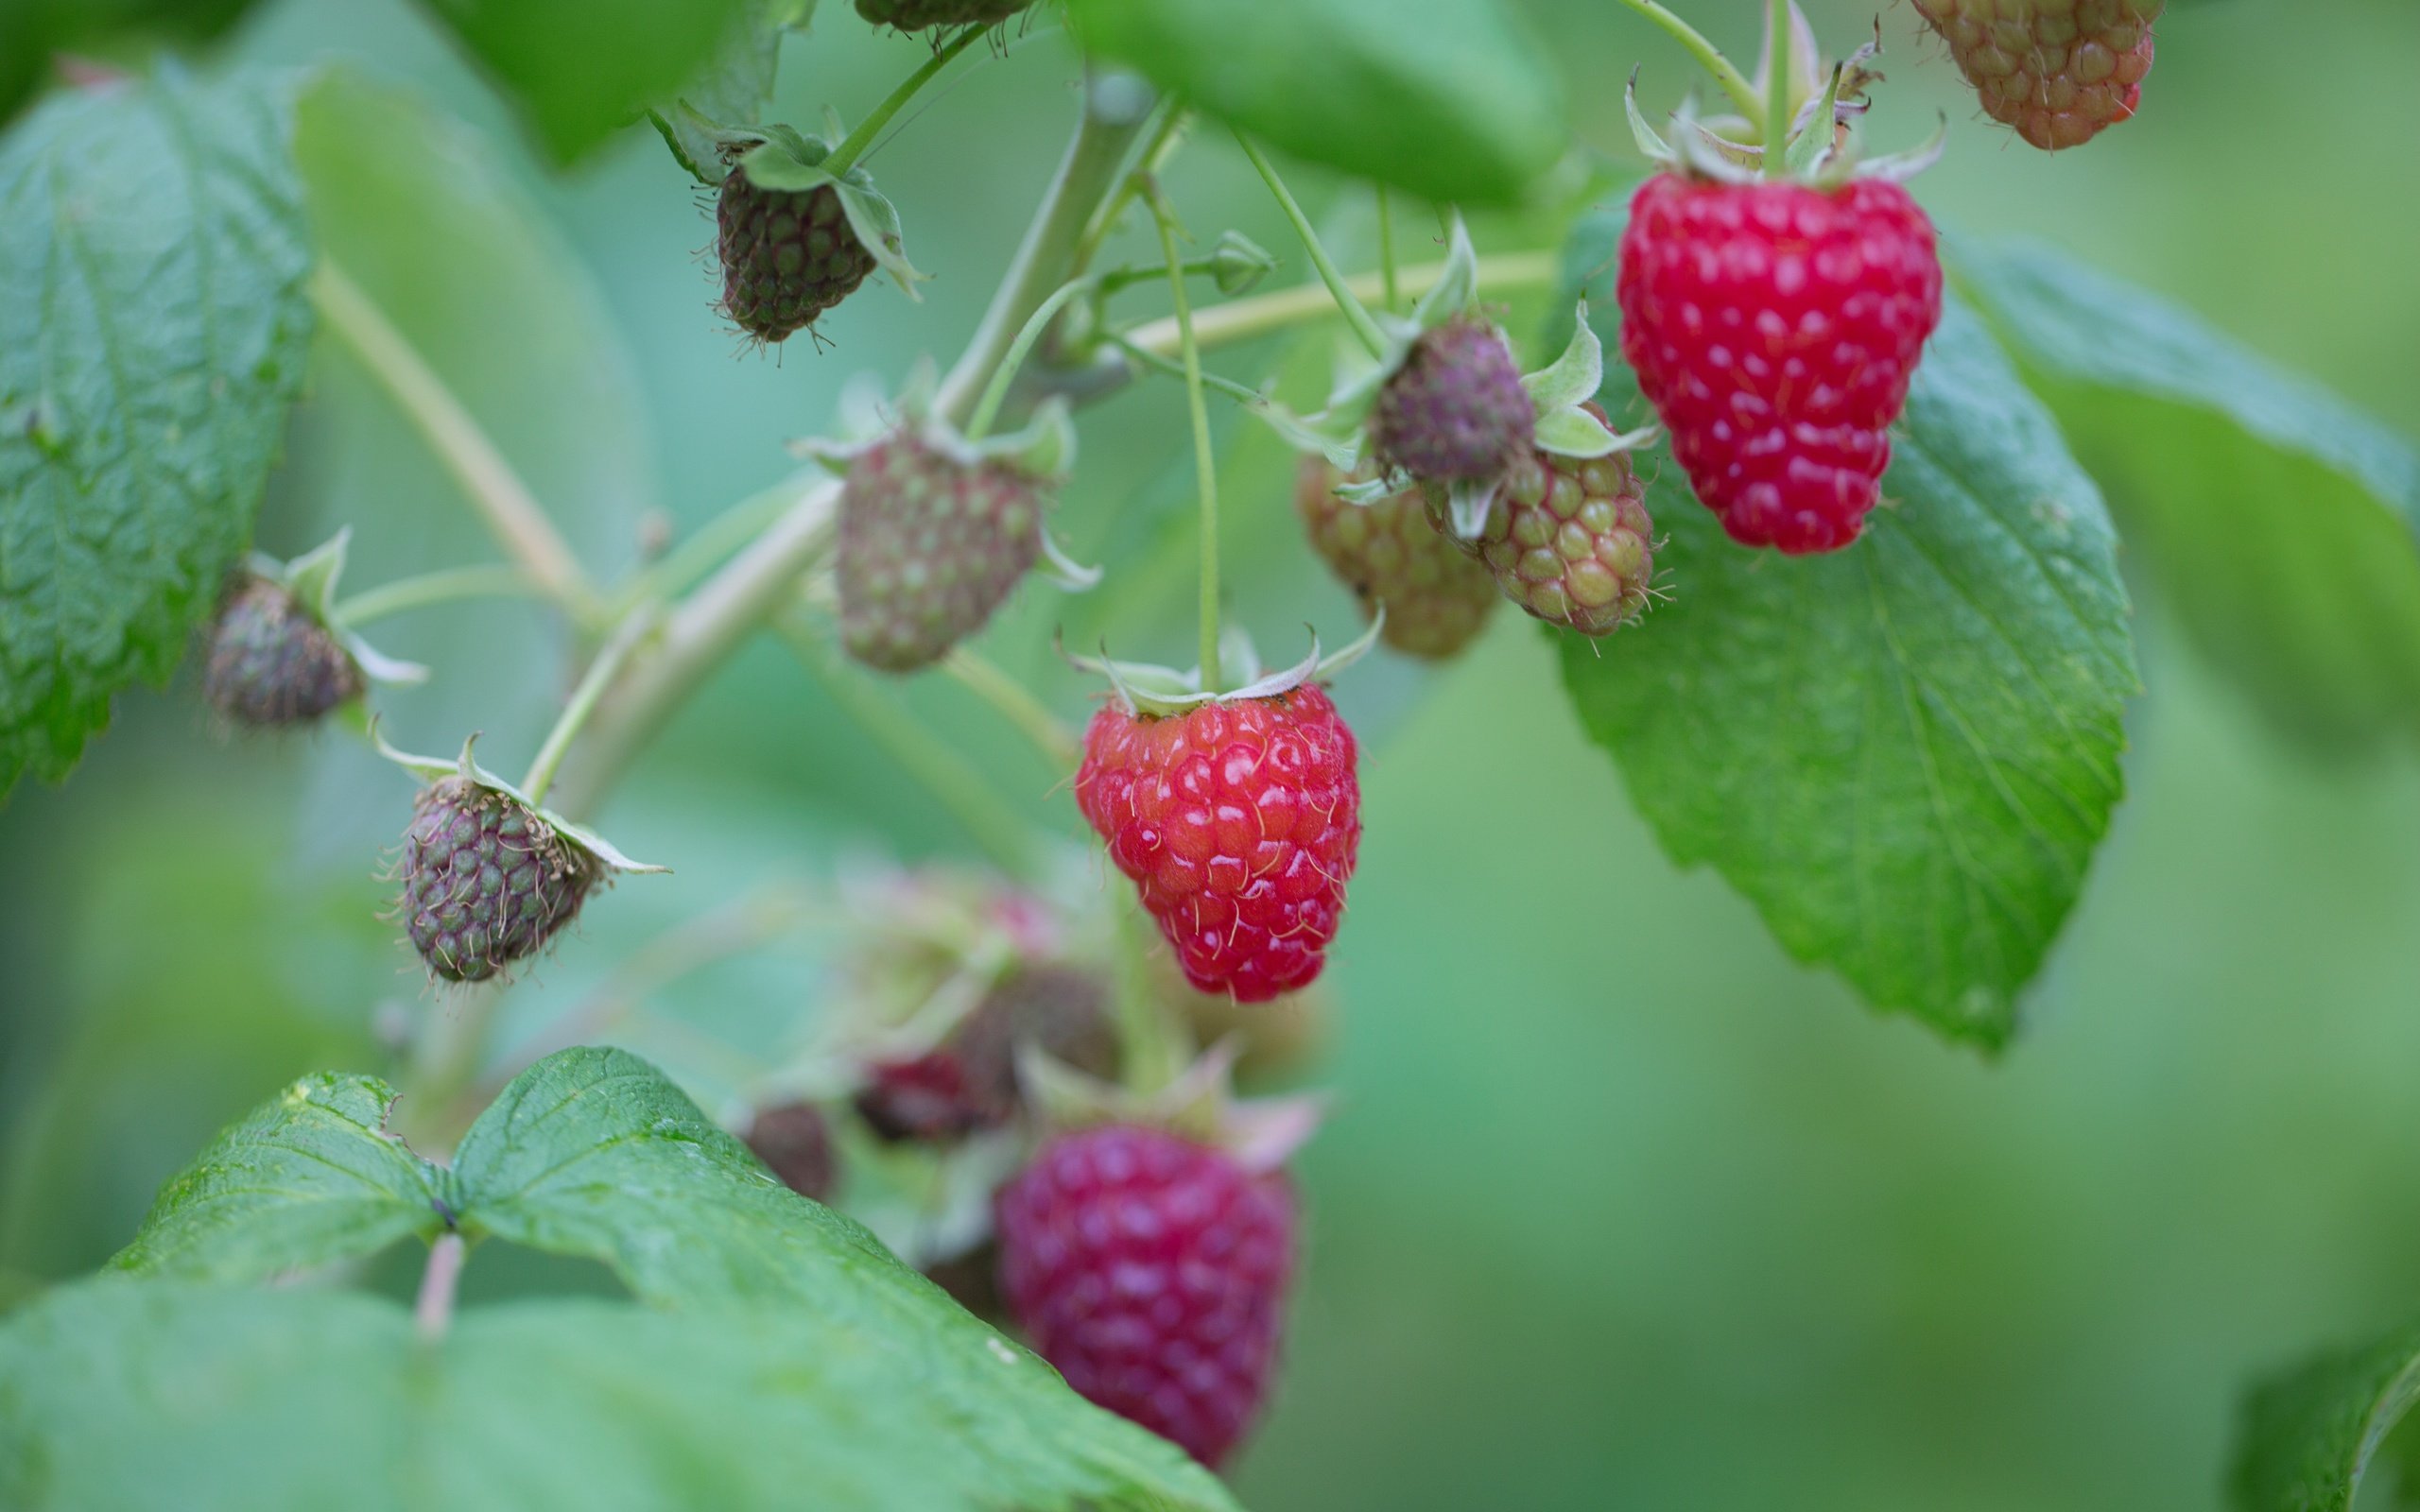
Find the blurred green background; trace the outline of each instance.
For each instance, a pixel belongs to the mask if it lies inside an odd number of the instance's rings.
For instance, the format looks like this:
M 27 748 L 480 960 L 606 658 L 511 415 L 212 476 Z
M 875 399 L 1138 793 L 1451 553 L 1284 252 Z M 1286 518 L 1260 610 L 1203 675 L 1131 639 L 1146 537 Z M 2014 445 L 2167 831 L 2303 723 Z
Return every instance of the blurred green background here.
M 2246 1378 L 2317 1343 L 2420 1315 L 2420 761 L 2314 759 L 2194 662 L 2148 596 L 2128 799 L 2013 1053 L 1989 1065 L 1792 966 L 1717 878 L 1671 870 L 1562 702 L 1547 641 L 1508 611 L 1475 654 L 1439 677 L 1369 664 L 1342 691 L 1367 741 L 1364 855 L 1331 975 L 1342 1010 L 1325 1064 L 1340 1107 L 1304 1161 L 1311 1250 L 1281 1397 L 1237 1483 L 1255 1508 L 2179 1509 L 2214 1505 L 2235 1396 Z M 873 162 L 932 282 L 920 305 L 871 286 L 824 323 L 834 350 L 750 354 L 714 318 L 699 197 L 650 133 L 637 130 L 570 178 L 547 178 L 501 108 L 402 0 L 283 0 L 258 10 L 221 53 L 290 62 L 340 55 L 469 123 L 433 165 L 421 140 L 365 141 L 313 169 L 335 238 L 605 571 L 627 564 L 652 511 L 689 526 L 790 467 L 780 441 L 824 427 L 847 376 L 957 350 L 1054 159 L 1074 108 L 1076 71 L 1063 38 L 1037 33 L 942 94 Z M 95 1265 L 130 1235 L 156 1188 L 221 1123 L 306 1067 L 380 1068 L 415 1017 L 441 1012 L 382 921 L 378 858 L 407 816 L 409 783 L 344 741 L 216 743 L 183 688 L 136 695 L 65 789 L 23 788 L 0 821 L 0 1300 Z M 1951 154 L 1918 191 L 1945 226 L 2040 235 L 2173 297 L 2407 430 L 2420 433 L 2420 193 L 2407 104 L 2420 90 L 2420 9 L 2407 0 L 2178 0 L 2141 117 L 2084 151 L 2046 158 L 1984 127 L 1904 5 L 1887 5 L 1880 139 L 1912 141 L 1946 112 Z M 602 816 L 617 843 L 677 872 L 624 884 L 515 997 L 525 1026 L 675 920 L 855 855 L 965 852 L 953 824 L 769 641 L 704 692 Z M 1051 628 L 1182 660 L 1187 628 L 1154 598 L 1181 552 L 1188 497 L 1179 396 L 1155 383 L 1091 412 L 1064 532 L 1113 581 L 1083 604 L 1029 589 L 987 645 L 1073 716 L 1088 691 L 1047 654 Z M 324 350 L 260 533 L 281 554 L 355 523 L 354 586 L 488 553 L 441 473 L 340 352 Z M 443 750 L 475 727 L 506 763 L 526 758 L 562 685 L 561 649 L 532 611 L 505 604 L 384 627 L 381 647 L 440 666 L 433 687 L 383 699 L 399 744 Z M 1351 620 L 1297 544 L 1273 447 L 1228 414 L 1236 610 L 1273 654 Z M 1585 142 L 1629 161 L 1619 91 L 1634 60 L 1659 106 L 1685 87 L 1688 60 L 1608 0 L 1526 0 L 1566 71 Z M 815 33 L 789 44 L 780 114 L 859 113 L 922 56 L 830 3 Z M 815 940 L 713 973 L 667 1005 L 700 1034 L 744 1044 L 814 1013 Z M 1056 774 L 950 685 L 915 683 L 904 697 L 1059 833 L 1080 833 Z M 1302 266 L 1249 169 L 1208 135 L 1170 180 L 1197 233 L 1236 226 Z M 1366 245 L 1366 215 L 1351 189 L 1298 172 L 1346 246 Z M 1726 45 L 1753 54 L 1753 0 L 1680 5 Z M 1871 28 L 1873 6 L 1808 5 L 1836 48 Z M 429 225 L 413 173 L 490 216 Z M 1220 353 L 1217 366 L 1249 382 L 1285 360 L 1278 346 Z

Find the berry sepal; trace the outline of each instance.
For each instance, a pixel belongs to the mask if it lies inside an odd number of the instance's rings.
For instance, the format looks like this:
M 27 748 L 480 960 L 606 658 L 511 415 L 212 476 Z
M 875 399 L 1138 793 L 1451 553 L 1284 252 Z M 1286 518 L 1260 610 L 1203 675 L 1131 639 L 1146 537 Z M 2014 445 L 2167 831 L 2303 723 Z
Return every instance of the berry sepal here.
M 1237 702 L 1272 697 L 1306 684 L 1326 681 L 1357 662 L 1376 644 L 1386 622 L 1381 605 L 1366 630 L 1353 642 L 1333 653 L 1323 654 L 1317 634 L 1313 631 L 1309 652 L 1299 663 L 1272 672 L 1263 672 L 1256 650 L 1244 631 L 1230 626 L 1220 633 L 1220 662 L 1224 668 L 1239 669 L 1244 681 L 1234 689 L 1204 689 L 1200 666 L 1181 671 L 1161 665 L 1082 656 L 1061 649 L 1062 655 L 1077 669 L 1102 676 L 1110 682 L 1115 698 L 1130 714 L 1172 715 L 1209 704 Z
M 520 788 L 475 762 L 474 752 L 477 731 L 467 737 L 458 756 L 452 760 L 419 756 L 402 751 L 388 744 L 372 723 L 370 736 L 381 755 L 429 785 L 457 782 L 510 800 L 548 827 L 554 833 L 584 854 L 596 875 L 668 873 L 669 868 L 634 861 L 594 830 L 540 805 Z
M 1064 1064 L 1031 1045 L 1021 1048 L 1017 1067 L 1025 1102 L 1043 1129 L 1056 1134 L 1112 1125 L 1155 1128 L 1229 1152 L 1244 1169 L 1258 1173 L 1277 1172 L 1315 1134 L 1332 1100 L 1317 1092 L 1239 1100 L 1233 1091 L 1233 1074 L 1245 1044 L 1240 1036 L 1228 1036 L 1207 1049 L 1164 1086 L 1146 1091 L 1109 1082 Z
M 809 193 L 828 186 L 838 198 L 852 232 L 868 254 L 912 299 L 921 299 L 915 285 L 928 277 L 914 267 L 905 255 L 900 218 L 895 206 L 875 189 L 871 177 L 860 163 L 837 176 L 821 166 L 834 149 L 832 141 L 805 135 L 785 124 L 719 133 L 724 152 L 732 161 L 732 171 L 743 174 L 755 188 L 785 194 Z
M 428 667 L 383 655 L 345 626 L 335 612 L 337 586 L 345 567 L 351 530 L 348 524 L 320 547 L 286 562 L 253 552 L 247 558 L 246 570 L 253 578 L 275 584 L 337 642 L 368 681 L 389 685 L 416 685 L 426 681 L 430 675 Z

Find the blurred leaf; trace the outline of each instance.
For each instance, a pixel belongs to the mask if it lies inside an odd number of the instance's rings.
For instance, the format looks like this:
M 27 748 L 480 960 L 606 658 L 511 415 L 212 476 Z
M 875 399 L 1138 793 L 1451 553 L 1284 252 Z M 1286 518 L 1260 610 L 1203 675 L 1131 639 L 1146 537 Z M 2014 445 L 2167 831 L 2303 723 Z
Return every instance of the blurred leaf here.
M 812 1506 L 897 1512 L 1008 1508 L 1231 1508 L 1222 1486 L 1169 1445 L 1080 1400 L 1039 1361 L 1009 1347 L 934 1291 L 927 1308 L 955 1321 L 989 1378 L 938 1413 L 901 1407 L 902 1370 L 876 1341 L 841 1338 L 805 1311 L 725 1307 L 673 1314 L 595 1300 L 527 1300 L 462 1310 L 441 1341 L 416 1338 L 409 1314 L 391 1301 L 345 1292 L 220 1288 L 104 1278 L 54 1292 L 8 1320 L 0 1340 L 0 1503 L 10 1506 L 178 1507 L 181 1512 L 306 1512 L 341 1500 L 363 1512 L 442 1506 L 457 1512 L 511 1512 L 574 1506 L 610 1512 L 705 1505 L 735 1512 Z M 1057 1439 L 1002 1435 L 981 1399 L 1021 1395 L 1064 1405 Z
M 2264 1382 L 2249 1396 L 2238 1434 L 2230 1497 L 2239 1512 L 2349 1512 L 2374 1455 L 2420 1394 L 2420 1329 L 2411 1329 L 2368 1348 L 2325 1355 Z
M 112 60 L 126 56 L 129 43 L 216 37 L 251 9 L 251 0 L 0 0 L 0 123 L 41 86 L 58 53 L 96 53 Z
M 2166 593 L 2202 644 L 2290 733 L 2330 745 L 2370 745 L 2420 735 L 2420 455 L 2410 442 L 2315 385 L 2284 372 L 2162 298 L 2116 282 L 2044 249 L 1960 243 L 1952 247 L 1955 275 L 2000 331 L 2110 496 Z
M 1562 156 L 1567 139 L 1564 101 L 1553 62 L 1499 0 L 1430 0 L 1411 13 L 1397 0 L 1069 0 L 1070 16 L 1087 50 L 1132 64 L 1162 88 L 1297 156 L 1395 184 L 1437 200 L 1496 204 L 1516 199 Z
M 54 782 L 73 767 L 90 735 L 107 724 L 112 696 L 136 679 L 164 679 L 212 606 L 223 574 L 245 545 L 302 372 L 311 317 L 302 291 L 309 260 L 300 189 L 290 161 L 286 77 L 255 73 L 204 86 L 173 75 L 147 83 L 70 93 L 46 103 L 0 142 L 0 795 L 28 767 Z
M 1618 760 L 1634 798 L 1677 863 L 1712 865 L 1754 902 L 1793 957 L 1837 970 L 1877 1008 L 1913 1012 L 1947 1036 L 1996 1048 L 2014 1030 L 2015 992 L 2033 977 L 2074 901 L 2121 789 L 2122 706 L 2137 687 L 2115 539 L 2098 494 L 1972 313 L 1953 305 L 1919 369 L 1879 508 L 1854 548 L 1797 560 L 1733 545 L 1668 465 L 1649 491 L 1673 601 L 1605 644 L 1564 641 L 1565 681 L 1584 727 Z M 1606 284 L 1620 215 L 1583 225 L 1567 262 L 1609 350 L 1618 350 L 1618 310 Z M 1646 414 L 1628 369 L 1614 366 L 1603 400 L 1616 418 Z
M 668 108 L 651 109 L 649 116 L 683 167 L 706 183 L 718 183 L 726 173 L 711 129 L 752 126 L 760 120 L 775 88 L 783 39 L 790 30 L 805 28 L 816 0 L 749 0 L 713 57 Z
M 552 156 L 562 164 L 578 160 L 619 128 L 636 121 L 648 105 L 679 90 L 713 56 L 749 0 L 424 0 L 508 94 Z
M 374 1077 L 320 1074 L 304 1077 L 231 1128 L 182 1174 L 165 1185 L 137 1238 L 112 1262 L 118 1269 L 202 1280 L 256 1278 L 372 1254 L 409 1233 L 428 1233 L 441 1226 L 441 1175 L 384 1129 L 393 1090 Z
M 251 1461 L 299 1453 L 311 1474 L 395 1486 L 399 1445 L 441 1445 L 462 1458 L 416 1463 L 414 1473 L 484 1488 L 468 1505 L 692 1505 L 700 1466 L 719 1465 L 711 1503 L 735 1507 L 1229 1506 L 1221 1486 L 1169 1444 L 1085 1402 L 1030 1353 L 1011 1347 L 848 1220 L 790 1192 L 651 1065 L 623 1051 L 580 1048 L 548 1057 L 513 1080 L 460 1143 L 449 1184 L 463 1232 L 605 1261 L 653 1312 L 560 1302 L 467 1312 L 442 1344 L 435 1389 L 400 1310 L 350 1297 L 86 1283 L 26 1310 L 1 1332 L 0 1492 L 37 1465 L 52 1504 L 95 1504 L 113 1486 L 130 1504 L 152 1504 L 173 1485 L 183 1505 L 319 1505 L 275 1494 L 286 1468 Z M 303 1082 L 247 1120 L 172 1188 L 120 1266 L 231 1280 L 263 1280 L 301 1263 L 367 1253 L 425 1221 L 441 1177 L 367 1122 L 388 1093 L 367 1078 Z M 173 1479 L 174 1454 L 125 1464 L 110 1449 L 109 1423 L 147 1443 L 209 1444 L 219 1432 L 309 1442 L 302 1452 L 256 1446 L 193 1456 L 225 1483 Z M 112 1362 L 98 1372 L 60 1369 L 47 1355 L 72 1338 Z M 440 1419 L 400 1431 L 394 1419 L 424 1407 Z M 346 1177 L 302 1173 L 312 1161 L 335 1161 Z M 178 1388 L 199 1378 L 221 1383 L 204 1393 Z M 242 1475 L 263 1474 L 246 1502 Z

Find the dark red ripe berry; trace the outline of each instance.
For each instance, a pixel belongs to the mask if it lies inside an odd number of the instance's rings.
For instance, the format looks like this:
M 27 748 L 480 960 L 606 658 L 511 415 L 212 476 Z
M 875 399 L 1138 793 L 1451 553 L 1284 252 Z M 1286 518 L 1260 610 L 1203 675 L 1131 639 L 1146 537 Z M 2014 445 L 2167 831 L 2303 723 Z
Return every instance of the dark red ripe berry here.
M 1032 1346 L 1084 1397 L 1176 1442 L 1214 1469 L 1248 1430 L 1266 1395 L 1275 1363 L 1295 1246 L 1295 1205 L 1284 1177 L 1250 1173 L 1227 1152 L 1152 1128 L 1115 1125 L 1052 1140 L 996 1197 L 1002 1289 Z
M 819 1202 L 826 1199 L 832 1192 L 836 1177 L 836 1160 L 828 1125 L 821 1111 L 811 1103 L 782 1104 L 757 1111 L 743 1138 L 750 1149 L 791 1190 Z
M 485 980 L 510 963 L 531 955 L 574 917 L 601 872 L 594 857 L 562 837 L 541 816 L 509 796 L 451 777 L 423 789 L 404 842 L 399 871 L 404 888 L 400 905 L 409 938 L 435 977 L 455 983 Z
M 1107 984 L 1098 974 L 1072 966 L 1045 963 L 1018 969 L 1002 980 L 936 1049 L 916 1057 L 874 1064 L 855 1104 L 871 1130 L 885 1140 L 946 1141 L 1007 1123 L 1021 1107 L 1016 1057 L 1028 1044 L 1053 1059 L 1104 1079 L 1115 1074 L 1118 1043 L 1107 1011 Z
M 204 695 L 218 712 L 233 722 L 254 727 L 278 727 L 315 720 L 364 692 L 363 673 L 339 643 L 282 585 L 249 575 L 231 585 L 213 628 L 204 680 Z
M 1356 741 L 1324 692 L 1305 684 L 1271 696 L 1211 703 L 1171 715 L 1136 714 L 1113 702 L 1095 713 L 1074 787 L 1080 810 L 1106 843 L 1113 862 L 1133 881 L 1194 988 L 1257 1003 L 1307 985 L 1319 974 L 1340 917 L 1360 835 Z
M 763 342 L 779 342 L 812 322 L 856 289 L 876 264 L 849 223 L 837 192 L 828 184 L 803 193 L 769 190 L 752 184 L 744 169 L 735 166 L 723 181 L 717 203 L 717 249 L 723 272 L 722 309 L 742 331 Z
M 1492 476 L 1531 446 L 1536 411 L 1501 334 L 1484 320 L 1456 319 L 1421 335 L 1378 395 L 1371 421 L 1376 460 L 1424 480 L 1480 479 Z
M 1923 345 L 1941 318 L 1942 279 L 1931 223 L 1901 187 L 1867 179 L 1829 192 L 1786 182 L 1728 185 L 1690 181 L 1667 172 L 1640 187 L 1621 243 L 1618 280 L 1623 354 L 1664 423 L 1695 491 L 1740 543 L 1801 554 L 1840 549 L 1858 538 L 1892 455 L 1887 430 L 1901 411 Z
M 863 19 L 875 26 L 891 27 L 904 31 L 915 31 L 939 26 L 996 24 L 1026 9 L 1033 0 L 856 0 L 856 9 Z

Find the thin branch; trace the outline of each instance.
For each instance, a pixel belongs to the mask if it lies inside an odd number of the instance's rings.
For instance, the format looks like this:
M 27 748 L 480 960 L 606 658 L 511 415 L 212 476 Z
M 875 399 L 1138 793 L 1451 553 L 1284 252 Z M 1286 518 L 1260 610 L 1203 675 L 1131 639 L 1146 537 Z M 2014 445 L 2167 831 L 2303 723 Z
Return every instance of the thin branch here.
M 424 438 L 506 552 L 551 597 L 583 619 L 595 610 L 596 593 L 568 545 L 528 489 L 476 421 L 417 351 L 332 258 L 323 255 L 310 284 L 310 296 L 323 318 L 347 343 Z
M 449 1328 L 457 1296 L 459 1276 L 466 1257 L 467 1243 L 459 1232 L 450 1230 L 438 1237 L 431 1247 L 414 1308 L 416 1332 L 423 1341 L 432 1344 L 443 1338 Z
M 473 598 L 542 596 L 544 591 L 520 569 L 503 564 L 475 564 L 433 572 L 389 582 L 343 599 L 335 606 L 332 614 L 338 624 L 353 628 L 419 609 Z
M 1337 306 L 1325 285 L 1313 284 L 1215 305 L 1196 313 L 1193 323 L 1198 344 L 1206 347 L 1243 340 L 1273 331 L 1337 316 Z M 1483 291 L 1498 292 L 1552 285 L 1561 273 L 1557 254 L 1544 250 L 1483 256 L 1478 263 L 1478 284 Z M 1174 355 L 1180 347 L 1178 323 L 1169 316 L 1126 331 L 1123 340 L 1161 355 Z M 1444 264 L 1435 261 L 1400 269 L 1405 294 L 1416 298 L 1443 274 Z M 1383 293 L 1383 275 L 1371 271 L 1344 281 L 1357 296 L 1375 299 Z

